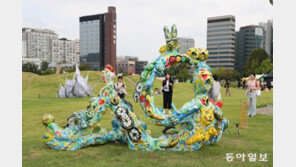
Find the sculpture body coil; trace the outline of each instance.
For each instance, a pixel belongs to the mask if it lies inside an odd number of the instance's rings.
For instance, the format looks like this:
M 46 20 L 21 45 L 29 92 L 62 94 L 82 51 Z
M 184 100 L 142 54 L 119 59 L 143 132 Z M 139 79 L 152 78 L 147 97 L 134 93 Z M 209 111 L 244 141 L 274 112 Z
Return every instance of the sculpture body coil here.
M 228 125 L 228 121 L 223 116 L 221 108 L 222 102 L 216 103 L 208 98 L 208 92 L 211 87 L 213 80 L 210 67 L 204 62 L 207 58 L 209 54 L 207 50 L 203 49 L 190 48 L 185 55 L 178 54 L 179 48 L 177 44 L 177 27 L 173 25 L 170 32 L 166 26 L 164 29 L 166 44 L 160 47 L 160 56 L 154 61 L 149 63 L 145 68 L 141 75 L 140 81 L 136 86 L 134 94 L 134 102 L 139 102 L 146 116 L 150 118 L 157 125 L 169 128 L 179 124 L 182 130 L 171 133 L 166 133 L 156 138 L 152 137 L 145 123 L 139 119 L 133 111 L 132 105 L 124 99 L 120 99 L 115 91 L 113 81 L 115 76 L 113 67 L 107 65 L 104 71 L 104 75 L 103 79 L 106 85 L 101 91 L 100 96 L 92 98 L 92 104 L 90 108 L 76 112 L 68 117 L 68 123 L 66 128 L 60 128 L 54 121 L 54 117 L 49 114 L 43 116 L 43 123 L 49 133 L 43 136 L 42 142 L 54 149 L 61 150 L 74 150 L 91 145 L 103 144 L 107 142 L 115 142 L 127 143 L 131 150 L 180 151 L 197 150 L 204 145 L 210 144 L 218 142 Z M 171 114 L 164 114 L 163 109 L 156 107 L 154 99 L 153 90 L 154 80 L 159 76 L 163 76 L 166 68 L 176 65 L 181 62 L 185 62 L 195 66 L 196 70 L 193 76 L 193 88 L 195 95 L 192 100 L 186 103 L 178 110 L 173 103 L 172 105 L 173 109 Z M 100 121 L 107 110 L 111 110 L 114 114 L 112 122 L 112 130 L 108 131 L 99 124 Z

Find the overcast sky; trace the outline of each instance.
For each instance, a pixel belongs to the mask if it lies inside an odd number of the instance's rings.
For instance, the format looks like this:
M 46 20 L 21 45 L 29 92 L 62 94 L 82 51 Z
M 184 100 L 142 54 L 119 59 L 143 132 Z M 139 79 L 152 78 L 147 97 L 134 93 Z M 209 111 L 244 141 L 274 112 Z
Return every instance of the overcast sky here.
M 107 6 L 115 6 L 117 14 L 117 56 L 128 55 L 133 56 L 137 56 L 142 60 L 153 60 L 159 56 L 158 51 L 161 45 L 165 44 L 163 29 L 164 25 L 170 26 L 173 24 L 177 24 L 178 34 L 179 37 L 192 37 L 195 41 L 195 47 L 206 47 L 206 35 L 207 17 L 226 15 L 234 15 L 236 18 L 236 31 L 242 26 L 264 22 L 273 18 L 273 7 L 269 4 L 269 0 L 22 0 L 22 21 L 23 27 L 51 29 L 58 33 L 59 37 L 63 37 L 74 40 L 79 38 L 79 17 L 82 16 L 103 13 L 107 12 Z

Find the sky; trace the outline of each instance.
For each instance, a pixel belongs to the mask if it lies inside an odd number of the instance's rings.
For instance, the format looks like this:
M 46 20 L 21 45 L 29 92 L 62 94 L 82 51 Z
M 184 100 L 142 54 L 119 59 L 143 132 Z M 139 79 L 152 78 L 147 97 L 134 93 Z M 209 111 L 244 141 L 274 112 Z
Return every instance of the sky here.
M 267 22 L 267 20 L 273 19 L 273 6 L 269 4 L 269 0 L 22 0 L 22 27 L 49 29 L 54 31 L 58 34 L 60 38 L 64 37 L 72 40 L 79 39 L 79 17 L 82 16 L 103 13 L 107 12 L 108 6 L 115 6 L 117 14 L 117 56 L 137 56 L 141 60 L 146 60 L 151 61 L 159 56 L 158 50 L 165 42 L 163 31 L 163 26 L 166 25 L 170 28 L 172 24 L 176 24 L 178 31 L 178 37 L 189 37 L 195 39 L 195 47 L 200 48 L 206 48 L 206 39 L 207 17 L 227 15 L 234 15 L 236 18 L 236 30 L 239 30 L 239 27 L 249 25 L 258 25 L 259 22 Z

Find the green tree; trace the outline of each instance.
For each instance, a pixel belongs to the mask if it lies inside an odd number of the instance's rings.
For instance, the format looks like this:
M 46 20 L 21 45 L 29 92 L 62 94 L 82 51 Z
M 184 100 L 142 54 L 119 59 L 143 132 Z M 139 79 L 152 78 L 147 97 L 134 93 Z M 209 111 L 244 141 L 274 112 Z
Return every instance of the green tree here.
M 190 75 L 188 70 L 189 66 L 187 63 L 182 63 L 178 64 L 176 66 L 172 66 L 166 69 L 165 72 L 165 73 L 169 73 L 171 76 L 175 76 L 175 79 L 178 79 L 179 82 L 185 82 L 189 79 L 192 79 Z
M 261 73 L 267 74 L 265 73 L 270 73 L 273 69 L 273 64 L 270 59 L 266 59 L 265 61 L 264 59 L 258 69 L 258 73 L 263 74 Z
M 224 69 L 225 68 L 221 68 L 217 69 L 213 69 L 212 71 L 212 74 L 217 76 L 219 80 L 223 79 L 228 80 L 238 80 L 241 78 L 241 74 L 238 71 L 229 69 L 228 68 Z
M 273 0 L 269 0 L 270 4 L 273 5 Z
M 251 54 L 248 58 L 246 65 L 246 69 L 244 69 L 245 74 L 246 75 L 248 75 L 252 73 L 252 72 L 256 72 L 255 73 L 259 72 L 259 68 L 261 64 L 263 61 L 264 60 L 268 59 L 269 57 L 265 50 L 261 48 L 256 48 L 258 49 L 254 49 Z
M 41 66 L 41 71 L 46 71 L 48 68 L 49 63 L 45 61 L 42 61 Z

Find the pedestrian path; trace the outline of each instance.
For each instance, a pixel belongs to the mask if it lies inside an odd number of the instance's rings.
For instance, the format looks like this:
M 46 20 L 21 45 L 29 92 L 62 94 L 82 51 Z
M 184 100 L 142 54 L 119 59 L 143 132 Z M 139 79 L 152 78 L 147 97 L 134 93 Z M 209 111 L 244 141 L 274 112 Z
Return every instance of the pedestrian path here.
M 260 107 L 262 108 L 257 108 L 257 114 L 259 114 L 273 116 L 273 107 Z
M 127 77 L 124 78 L 129 81 L 129 82 L 135 86 L 136 84 L 134 81 Z

